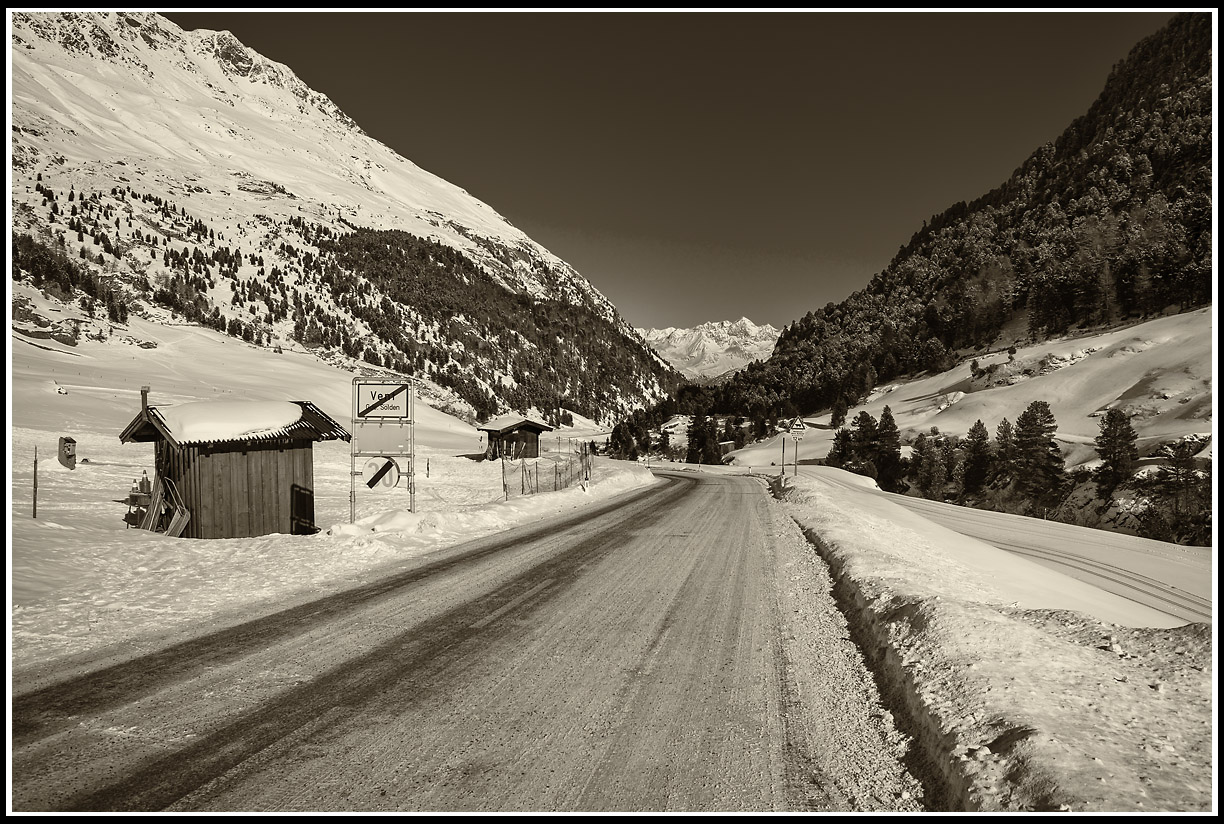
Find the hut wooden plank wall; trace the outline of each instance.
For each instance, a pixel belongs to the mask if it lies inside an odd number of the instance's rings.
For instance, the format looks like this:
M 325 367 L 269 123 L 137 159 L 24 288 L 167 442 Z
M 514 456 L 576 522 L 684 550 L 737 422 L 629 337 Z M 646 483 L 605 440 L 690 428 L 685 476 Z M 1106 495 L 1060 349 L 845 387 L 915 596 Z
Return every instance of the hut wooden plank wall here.
M 191 516 L 181 537 L 208 538 L 241 538 L 277 533 L 292 534 L 312 534 L 317 531 L 314 521 L 313 443 L 320 440 L 350 439 L 350 434 L 310 402 L 297 401 L 303 416 L 295 423 L 266 436 L 179 444 L 155 407 L 143 405 L 141 413 L 121 435 L 121 441 L 155 442 L 155 474 L 173 482 Z
M 182 537 L 252 537 L 272 533 L 311 534 L 314 530 L 312 442 L 253 442 L 236 451 L 211 444 L 187 444 L 175 449 L 162 440 L 155 444 L 157 474 L 175 483 L 186 507 L 193 514 Z
M 526 458 L 538 458 L 540 454 L 539 438 L 541 433 L 553 430 L 551 426 L 526 418 L 513 416 L 494 420 L 477 429 L 488 434 L 488 443 L 486 450 L 486 458 L 490 460 L 503 457 L 516 460 Z

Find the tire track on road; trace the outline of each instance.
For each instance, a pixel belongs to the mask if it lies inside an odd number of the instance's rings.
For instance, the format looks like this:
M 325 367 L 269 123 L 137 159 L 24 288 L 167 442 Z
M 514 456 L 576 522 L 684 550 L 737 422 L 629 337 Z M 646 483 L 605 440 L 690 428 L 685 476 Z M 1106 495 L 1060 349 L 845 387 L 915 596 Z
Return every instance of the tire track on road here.
M 324 599 L 325 607 L 309 604 L 192 642 L 177 645 L 168 652 L 140 658 L 104 672 L 101 677 L 90 675 L 14 699 L 14 727 L 20 717 L 26 740 L 13 740 L 14 809 L 81 811 L 160 810 L 261 751 L 328 714 L 351 714 L 364 702 L 403 679 L 428 668 L 432 660 L 462 644 L 497 636 L 483 620 L 519 599 L 519 607 L 533 608 L 540 601 L 529 594 L 543 579 L 552 579 L 562 586 L 574 569 L 617 547 L 605 532 L 590 530 L 590 512 L 582 512 L 581 531 L 594 533 L 545 561 L 528 567 L 503 585 L 423 623 L 411 627 L 337 667 L 285 692 L 276 700 L 240 714 L 192 744 L 150 757 L 117 780 L 57 798 L 48 805 L 29 796 L 58 789 L 41 778 L 35 787 L 25 787 L 21 774 L 41 772 L 20 749 L 62 727 L 80 725 L 81 719 L 185 677 L 171 678 L 166 671 L 173 660 L 182 659 L 185 669 L 194 670 L 240 660 L 245 650 L 256 651 L 285 639 L 287 615 L 319 624 L 458 564 L 465 565 L 497 553 L 518 542 L 547 540 L 579 530 L 572 526 L 549 526 L 419 569 Z M 626 501 L 600 508 L 599 518 L 615 522 L 631 518 L 641 525 L 663 518 L 677 500 L 695 488 L 693 481 L 650 490 L 629 497 L 630 508 L 620 509 Z M 40 694 L 59 700 L 54 710 L 76 709 L 72 716 L 48 721 L 48 710 L 36 709 Z M 243 649 L 218 655 L 216 645 L 237 634 Z M 158 670 L 155 677 L 144 677 L 139 663 L 151 659 Z M 90 692 L 98 683 L 110 687 L 93 704 Z M 190 652 L 202 650 L 207 663 L 190 660 Z M 126 673 L 135 683 L 121 680 Z
M 373 582 L 166 647 L 161 650 L 119 662 L 78 677 L 14 695 L 11 706 L 13 746 L 18 747 L 37 741 L 68 725 L 71 718 L 125 704 L 172 683 L 182 682 L 215 667 L 223 666 L 276 642 L 305 634 L 320 625 L 393 596 L 436 575 L 486 561 L 521 542 L 542 539 L 591 528 L 590 522 L 665 491 L 653 488 L 587 510 L 575 519 L 517 530 L 465 545 L 455 554 Z

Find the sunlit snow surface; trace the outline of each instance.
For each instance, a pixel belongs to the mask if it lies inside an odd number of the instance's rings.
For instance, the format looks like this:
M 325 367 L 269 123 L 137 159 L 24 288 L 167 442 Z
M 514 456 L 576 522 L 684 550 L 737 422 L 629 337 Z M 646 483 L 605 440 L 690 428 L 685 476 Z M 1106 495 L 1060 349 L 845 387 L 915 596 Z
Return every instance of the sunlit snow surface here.
M 158 411 L 166 422 L 173 438 L 179 443 L 218 441 L 272 434 L 299 421 L 302 408 L 290 402 L 264 401 L 260 402 L 216 401 L 203 401 L 168 407 L 158 407 Z
M 1105 410 L 1116 405 L 1126 410 L 1139 437 L 1139 448 L 1189 435 L 1210 436 L 1213 432 L 1214 353 L 1213 310 L 1209 308 L 1156 319 L 1134 326 L 1090 336 L 1056 340 L 1020 347 L 1013 356 L 1002 350 L 977 356 L 979 369 L 995 368 L 992 378 L 973 381 L 970 358 L 950 371 L 877 387 L 864 402 L 849 410 L 844 424 L 848 428 L 861 410 L 878 419 L 887 405 L 903 434 L 927 433 L 933 426 L 945 433 L 963 436 L 979 418 L 992 436 L 1004 417 L 1014 425 L 1031 401 L 1047 401 L 1058 424 L 1055 438 L 1064 452 L 1069 469 L 1097 458 L 1094 443 Z M 835 434 L 828 414 L 804 416 L 809 427 L 798 444 L 800 460 L 825 457 Z M 776 440 L 734 452 L 738 465 L 758 465 L 781 462 L 782 444 Z M 795 443 L 786 438 L 786 459 L 793 462 Z

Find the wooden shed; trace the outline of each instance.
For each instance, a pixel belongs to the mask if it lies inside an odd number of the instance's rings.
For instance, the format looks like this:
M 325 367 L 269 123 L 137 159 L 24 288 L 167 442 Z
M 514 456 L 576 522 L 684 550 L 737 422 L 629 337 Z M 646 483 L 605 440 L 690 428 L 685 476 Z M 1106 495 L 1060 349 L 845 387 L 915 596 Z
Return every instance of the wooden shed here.
M 324 440 L 351 440 L 349 433 L 310 401 L 274 402 L 205 402 L 158 408 L 147 404 L 147 388 L 142 389 L 142 410 L 120 435 L 121 442 L 153 442 L 155 446 L 155 492 L 165 490 L 167 502 L 174 500 L 188 515 L 181 536 L 199 538 L 251 537 L 275 533 L 312 534 L 318 531 L 314 521 L 313 443 Z M 156 517 L 145 521 L 156 525 Z
M 540 454 L 539 436 L 544 432 L 553 431 L 552 426 L 520 416 L 506 416 L 490 421 L 477 429 L 488 434 L 488 442 L 485 453 L 486 459 L 506 458 L 513 459 L 538 458 Z

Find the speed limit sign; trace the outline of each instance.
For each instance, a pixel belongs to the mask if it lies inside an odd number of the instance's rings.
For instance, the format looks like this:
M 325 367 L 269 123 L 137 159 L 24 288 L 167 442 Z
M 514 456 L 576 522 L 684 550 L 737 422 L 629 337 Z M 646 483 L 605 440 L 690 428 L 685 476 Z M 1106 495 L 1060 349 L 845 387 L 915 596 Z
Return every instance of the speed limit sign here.
M 375 457 L 367 460 L 363 466 L 361 475 L 363 480 L 369 488 L 373 489 L 379 487 L 390 489 L 396 487 L 400 474 L 398 464 L 390 457 Z

